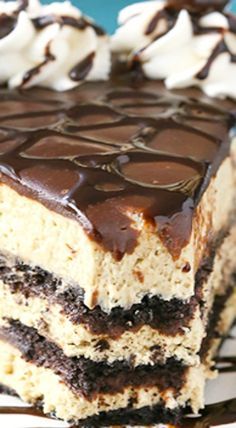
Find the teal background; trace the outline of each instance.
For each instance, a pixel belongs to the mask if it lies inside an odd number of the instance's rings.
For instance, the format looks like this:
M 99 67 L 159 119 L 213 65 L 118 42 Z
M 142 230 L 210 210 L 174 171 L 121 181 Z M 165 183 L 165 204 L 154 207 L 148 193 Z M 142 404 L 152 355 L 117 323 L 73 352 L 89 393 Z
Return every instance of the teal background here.
M 104 28 L 111 33 L 113 32 L 116 27 L 116 23 L 118 11 L 122 8 L 130 4 L 134 3 L 138 1 L 144 1 L 142 0 L 71 0 L 74 4 L 80 8 L 83 12 L 92 17 Z M 231 10 L 234 10 L 236 14 L 236 0 L 232 0 L 231 3 Z M 45 3 L 50 1 L 44 0 Z

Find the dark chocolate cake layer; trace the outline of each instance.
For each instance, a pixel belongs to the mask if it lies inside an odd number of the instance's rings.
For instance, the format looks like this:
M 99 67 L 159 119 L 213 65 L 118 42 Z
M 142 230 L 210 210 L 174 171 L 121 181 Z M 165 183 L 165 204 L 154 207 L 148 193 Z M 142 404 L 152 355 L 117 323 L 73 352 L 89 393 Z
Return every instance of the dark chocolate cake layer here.
M 163 365 L 141 366 L 133 368 L 131 363 L 119 361 L 109 366 L 104 362 L 97 363 L 81 358 L 67 358 L 59 348 L 54 344 L 49 342 L 37 333 L 35 329 L 27 327 L 16 321 L 10 320 L 9 327 L 2 327 L 0 330 L 0 338 L 20 350 L 23 358 L 28 362 L 30 362 L 39 367 L 50 368 L 61 377 L 62 381 L 74 392 L 83 394 L 86 398 L 91 399 L 96 397 L 96 394 L 103 393 L 109 393 L 114 394 L 122 391 L 127 386 L 137 387 L 141 386 L 146 387 L 158 386 L 161 391 L 170 388 L 176 392 L 183 386 L 185 379 L 185 374 L 187 369 L 179 360 L 171 359 Z
M 171 358 L 163 365 L 159 364 L 134 367 L 132 365 L 132 360 L 129 362 L 118 361 L 113 364 L 109 365 L 104 362 L 96 363 L 84 358 L 68 358 L 63 353 L 55 344 L 47 341 L 44 337 L 40 336 L 34 328 L 27 327 L 18 321 L 8 320 L 8 326 L 0 328 L 0 338 L 20 350 L 23 358 L 37 366 L 51 369 L 62 378 L 63 382 L 73 391 L 82 393 L 86 397 L 92 399 L 99 393 L 119 393 L 126 385 L 135 387 L 142 386 L 157 386 L 161 390 L 165 390 L 169 388 L 176 392 L 181 389 L 185 381 L 186 372 L 188 368 L 180 361 Z M 234 287 L 230 286 L 224 295 L 216 297 L 209 319 L 207 330 L 207 338 L 203 343 L 200 355 L 204 358 L 209 350 L 212 340 L 215 336 L 215 331 L 226 302 L 234 292 Z
M 78 425 L 70 428 L 95 428 L 115 426 L 135 426 L 139 425 L 143 427 L 161 423 L 164 424 L 171 424 L 176 425 L 180 421 L 183 410 L 181 409 L 169 409 L 165 408 L 164 403 L 149 407 L 145 407 L 138 409 L 133 409 L 132 407 L 120 410 L 111 411 L 107 413 L 103 412 L 93 417 L 88 418 L 84 421 L 82 420 Z
M 201 304 L 201 284 L 196 284 L 196 295 L 191 298 L 190 302 L 186 302 L 176 299 L 165 301 L 160 298 L 146 296 L 140 304 L 133 305 L 129 310 L 125 310 L 120 307 L 114 308 L 108 315 L 98 306 L 90 311 L 83 303 L 83 295 L 82 290 L 77 287 L 69 287 L 64 291 L 60 291 L 62 287 L 62 281 L 56 278 L 50 273 L 45 271 L 38 267 L 33 268 L 19 261 L 11 265 L 5 255 L 0 255 L 0 280 L 9 287 L 12 294 L 19 293 L 27 298 L 36 296 L 37 297 L 48 298 L 50 306 L 57 303 L 61 306 L 61 311 L 75 324 L 85 324 L 92 334 L 104 334 L 117 339 L 124 331 L 131 330 L 136 330 L 140 328 L 144 325 L 148 325 L 166 335 L 174 335 L 183 333 L 183 328 L 188 326 L 190 321 L 194 315 L 197 304 Z M 208 262 L 201 270 L 198 274 L 200 278 L 199 282 L 204 282 L 210 273 L 210 265 Z
M 132 402 L 130 402 L 130 407 L 120 410 L 111 411 L 107 413 L 103 412 L 95 416 L 87 418 L 85 421 L 81 421 L 77 424 L 70 427 L 73 428 L 97 428 L 114 425 L 135 425 L 148 426 L 157 423 L 168 423 L 177 424 L 180 420 L 182 413 L 182 409 L 166 409 L 164 403 L 156 405 L 152 407 L 145 407 L 138 409 L 132 409 Z M 27 406 L 26 408 L 18 406 L 19 407 L 0 407 L 0 414 L 20 414 L 45 417 L 45 414 L 40 409 L 40 402 L 38 406 L 32 407 Z M 17 394 L 12 390 L 0 384 L 0 393 L 7 394 L 13 396 L 17 396 Z

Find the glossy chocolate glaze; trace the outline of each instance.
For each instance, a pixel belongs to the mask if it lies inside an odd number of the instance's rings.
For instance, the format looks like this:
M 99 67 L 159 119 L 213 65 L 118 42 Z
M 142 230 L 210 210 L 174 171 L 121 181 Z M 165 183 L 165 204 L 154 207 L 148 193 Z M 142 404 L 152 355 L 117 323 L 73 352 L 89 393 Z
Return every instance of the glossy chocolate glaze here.
M 193 213 L 211 178 L 229 151 L 229 131 L 234 122 L 233 117 L 220 101 L 206 101 L 199 92 L 189 91 L 170 93 L 166 91 L 161 83 L 144 81 L 138 83 L 123 75 L 107 83 L 85 84 L 70 92 L 60 94 L 41 89 L 24 92 L 11 92 L 5 89 L 0 90 L 1 103 L 0 116 L 0 162 L 1 180 L 25 195 L 39 200 L 49 208 L 78 220 L 89 235 L 119 259 L 126 253 L 131 253 L 137 244 L 139 232 L 133 227 L 132 219 L 126 212 L 139 213 L 159 228 L 159 235 L 173 257 L 177 258 L 190 237 Z M 233 111 L 236 104 L 229 104 Z

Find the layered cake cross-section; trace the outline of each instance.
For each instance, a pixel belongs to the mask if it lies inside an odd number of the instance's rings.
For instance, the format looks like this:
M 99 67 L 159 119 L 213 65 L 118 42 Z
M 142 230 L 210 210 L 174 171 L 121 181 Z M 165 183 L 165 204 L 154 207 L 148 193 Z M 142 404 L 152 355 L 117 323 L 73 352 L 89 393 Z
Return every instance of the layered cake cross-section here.
M 236 307 L 235 279 L 236 275 L 235 173 L 236 149 L 232 141 L 236 118 L 235 101 L 210 99 L 197 89 L 167 90 L 162 82 L 144 80 L 137 71 L 127 72 L 118 69 L 107 82 L 85 83 L 70 91 L 59 93 L 43 88 L 24 89 L 25 78 L 13 81 L 19 83 L 19 89 L 0 89 L 0 384 L 16 392 L 25 401 L 42 406 L 45 413 L 83 426 L 146 425 L 153 423 L 176 423 L 187 406 L 196 412 L 203 406 L 205 380 L 214 375 L 214 357 L 222 336 L 227 332 L 235 319 Z M 83 70 L 83 79 L 90 74 L 94 55 L 89 56 L 76 67 Z M 73 31 L 84 31 L 62 15 L 59 28 L 73 26 Z M 52 24 L 52 14 L 34 21 L 49 29 Z M 96 37 L 104 37 L 94 25 Z M 70 83 L 62 77 L 57 82 Z M 43 83 L 50 85 L 44 74 Z

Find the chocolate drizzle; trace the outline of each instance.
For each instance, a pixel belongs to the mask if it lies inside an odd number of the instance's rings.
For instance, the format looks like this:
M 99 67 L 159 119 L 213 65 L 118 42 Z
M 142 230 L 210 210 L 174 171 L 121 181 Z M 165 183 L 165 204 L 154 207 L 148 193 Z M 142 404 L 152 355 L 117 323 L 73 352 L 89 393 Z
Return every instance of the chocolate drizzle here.
M 78 17 L 63 15 L 49 14 L 30 19 L 37 31 L 41 31 L 48 26 L 56 23 L 60 25 L 60 27 L 67 26 L 81 32 L 91 28 L 93 29 L 97 37 L 101 37 L 105 35 L 105 31 L 101 28 L 84 16 Z M 18 8 L 10 14 L 0 14 L 0 39 L 2 39 L 10 34 L 14 29 L 17 23 L 19 14 L 23 9 L 27 11 L 28 5 L 28 0 L 22 0 L 18 1 Z M 96 52 L 90 52 L 81 62 L 77 64 L 69 71 L 68 76 L 74 81 L 81 81 L 85 80 L 93 65 L 96 54 Z M 42 70 L 46 66 L 51 62 L 56 60 L 56 56 L 50 51 L 50 46 L 52 43 L 50 40 L 45 49 L 45 59 L 39 64 L 26 72 L 22 80 L 21 88 L 26 87 L 34 77 L 38 75 Z
M 93 52 L 89 54 L 70 71 L 69 75 L 71 79 L 75 81 L 79 81 L 84 80 L 91 70 L 92 68 L 95 56 L 95 52 Z
M 15 27 L 17 21 L 15 17 L 4 14 L 0 15 L 0 39 L 2 39 L 12 32 Z
M 38 75 L 41 71 L 47 64 L 56 60 L 56 57 L 51 53 L 50 48 L 50 43 L 46 46 L 45 53 L 45 58 L 43 62 L 42 63 L 26 72 L 23 78 L 21 86 L 22 88 L 30 82 L 32 78 L 33 78 Z
M 170 8 L 169 10 L 168 7 L 165 8 L 157 12 L 151 20 L 148 25 L 145 32 L 145 35 L 150 35 L 156 30 L 159 23 L 162 19 L 165 19 L 168 25 L 168 30 L 173 26 L 177 18 L 177 14 L 175 13 L 172 12 L 174 11 Z M 164 32 L 161 36 L 164 34 L 165 34 Z
M 169 94 L 159 82 L 145 82 L 134 88 L 121 75 L 121 80 L 98 84 L 86 84 L 74 91 L 60 95 L 43 89 L 19 93 L 1 90 L 0 133 L 0 160 L 1 180 L 26 196 L 38 199 L 48 207 L 64 215 L 75 218 L 81 223 L 89 235 L 119 259 L 126 253 L 132 253 L 137 243 L 139 232 L 134 227 L 128 211 L 140 213 L 146 220 L 159 227 L 160 237 L 174 258 L 178 257 L 182 248 L 188 243 L 194 210 L 218 167 L 229 151 L 228 133 L 234 122 L 234 118 L 215 103 L 207 104 L 193 97 Z
M 224 53 L 230 53 L 231 62 L 232 62 L 236 63 L 236 54 L 233 54 L 229 52 L 229 49 L 226 44 L 224 40 L 221 40 L 216 46 L 209 58 L 206 64 L 202 70 L 198 73 L 196 77 L 201 80 L 203 80 L 207 78 L 209 74 L 211 67 L 215 60 L 218 56 Z
M 43 15 L 36 18 L 33 18 L 32 21 L 36 29 L 40 30 L 46 27 L 55 23 L 59 23 L 62 26 L 69 26 L 81 31 L 82 31 L 89 27 L 92 27 L 95 31 L 98 36 L 102 36 L 106 34 L 105 33 L 102 28 L 99 27 L 91 21 L 90 21 L 84 17 L 76 18 L 71 16 L 61 15 L 61 16 L 51 14 L 53 15 Z
M 200 20 L 208 13 L 216 11 L 220 11 L 227 20 L 228 21 L 229 31 L 235 34 L 236 32 L 236 17 L 233 15 L 228 13 L 224 13 L 223 10 L 228 1 L 222 0 L 203 1 L 193 0 L 189 1 L 183 0 L 179 1 L 173 0 L 169 0 L 164 8 L 160 10 L 152 17 L 145 30 L 145 36 L 151 36 L 150 42 L 145 46 L 134 54 L 131 63 L 131 68 L 134 70 L 138 68 L 138 64 L 141 64 L 140 54 L 155 41 L 164 36 L 174 27 L 179 16 L 179 13 L 183 8 L 189 11 L 192 22 L 194 35 L 197 35 L 217 33 L 221 34 L 221 40 L 215 47 L 206 64 L 201 71 L 197 73 L 196 78 L 200 80 L 204 80 L 208 77 L 211 68 L 215 60 L 223 53 L 228 53 L 230 56 L 231 62 L 236 62 L 236 55 L 231 52 L 230 48 L 227 44 L 224 37 L 226 30 L 220 27 L 209 27 L 201 26 Z M 157 32 L 160 21 L 166 22 L 165 23 L 166 28 L 158 34 Z
M 22 11 L 23 10 L 27 10 L 27 9 L 29 5 L 29 0 L 18 0 L 18 6 L 19 4 L 18 8 L 18 12 Z
M 236 372 L 236 356 L 221 356 L 216 359 L 216 367 L 219 371 L 221 373 L 229 373 Z

